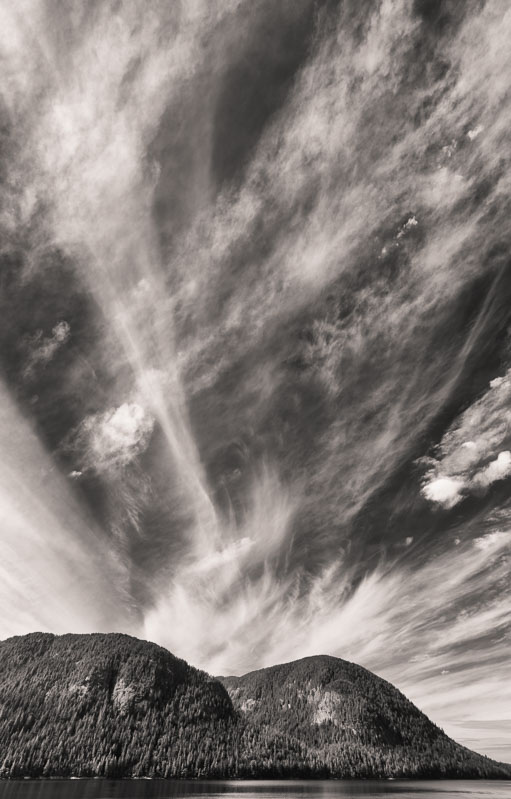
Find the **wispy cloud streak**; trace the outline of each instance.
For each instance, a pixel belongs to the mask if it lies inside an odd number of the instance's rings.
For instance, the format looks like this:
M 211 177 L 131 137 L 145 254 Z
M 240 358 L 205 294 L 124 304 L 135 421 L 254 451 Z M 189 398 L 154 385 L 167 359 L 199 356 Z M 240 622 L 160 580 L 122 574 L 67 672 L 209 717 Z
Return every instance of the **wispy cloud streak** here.
M 4 190 L 0 213 L 6 296 L 1 352 L 6 410 L 0 430 L 7 456 L 1 469 L 6 550 L 1 599 L 8 609 L 4 630 L 119 628 L 145 634 L 211 671 L 236 671 L 321 651 L 354 659 L 394 681 L 440 722 L 470 724 L 464 702 L 469 688 L 480 692 L 471 719 L 503 721 L 492 697 L 510 698 L 503 676 L 510 607 L 505 581 L 509 542 L 505 491 L 511 468 L 508 422 L 508 267 L 510 178 L 508 148 L 511 15 L 504 0 L 449 5 L 445 13 L 401 0 L 361 3 L 179 2 L 84 4 L 24 0 L 0 5 Z

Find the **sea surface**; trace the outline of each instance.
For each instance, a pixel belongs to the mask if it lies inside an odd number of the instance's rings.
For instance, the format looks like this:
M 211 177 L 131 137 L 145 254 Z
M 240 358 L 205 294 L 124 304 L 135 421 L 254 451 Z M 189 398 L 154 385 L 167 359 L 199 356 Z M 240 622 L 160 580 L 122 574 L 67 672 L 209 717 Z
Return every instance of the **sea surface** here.
M 470 781 L 460 780 L 438 781 L 289 781 L 176 781 L 154 780 L 73 780 L 51 781 L 21 780 L 0 783 L 0 799 L 118 799 L 192 799 L 196 797 L 203 799 L 230 799 L 235 796 L 241 799 L 346 799 L 353 797 L 357 799 L 437 799 L 511 799 L 511 781 Z

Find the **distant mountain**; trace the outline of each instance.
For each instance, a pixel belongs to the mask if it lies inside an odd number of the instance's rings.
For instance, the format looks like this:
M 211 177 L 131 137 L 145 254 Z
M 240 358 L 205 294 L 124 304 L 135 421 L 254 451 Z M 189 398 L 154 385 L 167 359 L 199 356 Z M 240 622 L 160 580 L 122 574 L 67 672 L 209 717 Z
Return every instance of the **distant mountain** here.
M 329 777 L 402 776 L 511 777 L 511 768 L 469 751 L 447 737 L 391 685 L 356 665 L 331 657 L 314 657 L 236 677 L 213 679 L 154 644 L 117 634 L 67 635 L 57 637 L 43 632 L 0 641 L 0 775 L 4 777 L 96 776 L 213 777 Z

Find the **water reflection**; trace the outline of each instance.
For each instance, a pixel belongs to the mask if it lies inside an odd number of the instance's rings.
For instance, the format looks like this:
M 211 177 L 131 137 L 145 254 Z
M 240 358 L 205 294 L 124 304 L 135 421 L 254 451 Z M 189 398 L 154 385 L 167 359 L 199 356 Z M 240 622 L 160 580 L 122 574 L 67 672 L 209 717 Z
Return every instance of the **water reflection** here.
M 239 797 L 246 799 L 275 799 L 299 797 L 305 799 L 348 799 L 353 796 L 362 799 L 446 799 L 509 799 L 511 795 L 511 782 L 507 781 L 329 781 L 176 781 L 154 780 L 84 780 L 38 781 L 23 780 L 0 783 L 0 799 L 191 799 L 197 797 L 208 799 Z

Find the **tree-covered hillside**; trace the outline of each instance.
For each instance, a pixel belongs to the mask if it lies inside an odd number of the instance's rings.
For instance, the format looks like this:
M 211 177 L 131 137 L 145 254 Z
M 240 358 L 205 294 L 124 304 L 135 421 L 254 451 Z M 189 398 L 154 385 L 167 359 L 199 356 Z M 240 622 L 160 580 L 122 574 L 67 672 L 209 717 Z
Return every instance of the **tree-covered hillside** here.
M 391 684 L 359 666 L 334 657 L 317 656 L 253 672 L 241 677 L 221 678 L 245 723 L 242 735 L 243 751 L 252 755 L 250 763 L 258 774 L 265 768 L 269 773 L 312 774 L 321 773 L 338 777 L 401 776 L 511 776 L 511 767 L 502 766 L 455 743 L 438 728 Z
M 7 778 L 63 776 L 245 777 L 282 776 L 352 777 L 375 776 L 462 776 L 511 777 L 511 768 L 474 754 L 450 740 L 392 686 L 362 668 L 335 658 L 315 657 L 256 672 L 240 677 L 213 679 L 158 646 L 120 634 L 63 635 L 36 633 L 0 642 L 0 775 Z
M 222 685 L 156 645 L 118 634 L 68 635 L 58 636 L 36 633 L 0 642 L 0 772 L 2 776 L 126 776 L 157 776 L 224 775 L 232 768 L 233 734 L 236 729 L 231 701 Z

